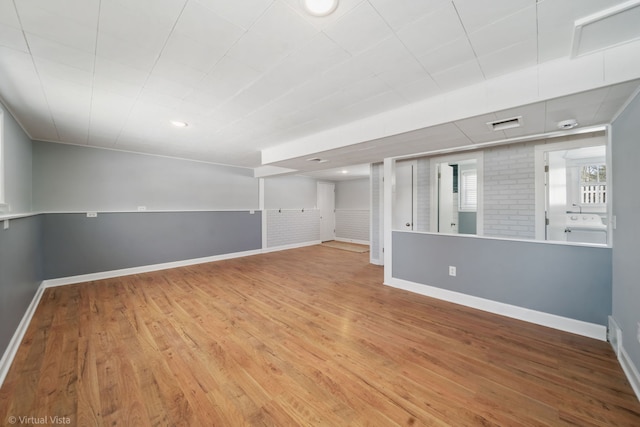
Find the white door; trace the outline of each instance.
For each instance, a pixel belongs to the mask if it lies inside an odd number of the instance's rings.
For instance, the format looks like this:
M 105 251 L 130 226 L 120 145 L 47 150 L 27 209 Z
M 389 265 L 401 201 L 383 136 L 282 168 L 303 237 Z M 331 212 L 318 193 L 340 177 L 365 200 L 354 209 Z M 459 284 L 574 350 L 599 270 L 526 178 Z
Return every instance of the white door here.
M 445 233 L 457 233 L 457 221 L 454 215 L 453 169 L 453 167 L 446 163 L 439 163 L 438 168 L 438 232 Z
M 395 174 L 395 200 L 393 214 L 393 228 L 397 230 L 413 230 L 415 222 L 417 205 L 415 201 L 417 188 L 416 183 L 416 173 L 417 161 L 401 161 L 396 163 Z
M 547 223 L 547 228 L 546 232 L 547 240 L 560 241 L 567 241 L 566 231 L 567 191 L 567 172 L 565 155 L 566 150 L 547 152 L 547 166 L 545 170 L 547 174 L 546 181 L 546 190 L 547 196 L 546 201 Z
M 317 199 L 320 216 L 320 237 L 321 241 L 329 241 L 335 239 L 335 183 L 318 182 L 318 194 Z

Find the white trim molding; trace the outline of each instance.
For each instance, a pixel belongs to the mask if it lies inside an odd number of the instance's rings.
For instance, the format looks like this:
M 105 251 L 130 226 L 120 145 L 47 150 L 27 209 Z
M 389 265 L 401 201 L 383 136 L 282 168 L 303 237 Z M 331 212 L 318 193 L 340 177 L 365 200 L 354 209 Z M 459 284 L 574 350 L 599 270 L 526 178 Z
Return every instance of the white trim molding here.
M 38 305 L 43 294 L 45 287 L 41 282 L 32 300 L 11 339 L 0 361 L 0 387 L 1 387 L 11 366 L 20 345 L 22 341 Z
M 640 401 L 640 374 L 637 367 L 635 365 L 622 345 L 620 347 L 620 353 L 618 359 L 628 380 L 632 387 L 639 401 Z
M 607 340 L 607 326 L 582 321 L 499 302 L 469 295 L 432 286 L 419 284 L 401 279 L 392 278 L 389 280 L 385 280 L 384 284 L 389 286 L 446 301 L 508 317 L 592 338 L 603 341 Z
M 369 241 L 354 239 L 350 239 L 346 238 L 336 237 L 335 240 L 336 241 L 348 243 L 360 244 L 363 245 L 370 245 L 370 243 Z

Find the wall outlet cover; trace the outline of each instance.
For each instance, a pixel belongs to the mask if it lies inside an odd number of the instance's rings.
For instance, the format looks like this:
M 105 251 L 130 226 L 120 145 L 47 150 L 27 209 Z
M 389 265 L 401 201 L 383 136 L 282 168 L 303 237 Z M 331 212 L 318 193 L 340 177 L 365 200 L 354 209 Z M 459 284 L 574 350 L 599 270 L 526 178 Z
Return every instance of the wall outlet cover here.
M 3 222 L 3 229 L 5 230 L 9 229 L 10 220 L 9 219 L 5 219 Z
M 456 276 L 457 273 L 456 268 L 455 266 L 449 266 L 449 275 L 452 276 Z
M 97 212 L 87 212 L 86 215 L 89 218 L 96 218 L 97 216 Z

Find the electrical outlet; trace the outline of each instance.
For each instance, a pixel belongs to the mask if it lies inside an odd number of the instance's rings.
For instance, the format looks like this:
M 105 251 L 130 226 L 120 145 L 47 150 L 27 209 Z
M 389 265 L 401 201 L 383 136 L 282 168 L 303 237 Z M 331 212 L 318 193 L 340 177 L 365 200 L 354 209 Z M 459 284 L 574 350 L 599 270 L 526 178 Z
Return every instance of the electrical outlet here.
M 93 218 L 97 217 L 97 212 L 87 212 L 86 215 L 89 218 Z
M 449 275 L 452 276 L 456 276 L 456 267 L 454 266 L 449 266 Z

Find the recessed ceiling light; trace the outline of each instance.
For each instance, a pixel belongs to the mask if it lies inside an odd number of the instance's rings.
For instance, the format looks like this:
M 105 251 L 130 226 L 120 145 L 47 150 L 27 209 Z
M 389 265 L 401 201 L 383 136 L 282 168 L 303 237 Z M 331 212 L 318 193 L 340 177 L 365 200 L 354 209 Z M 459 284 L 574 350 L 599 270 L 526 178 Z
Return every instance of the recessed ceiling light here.
M 341 172 L 342 174 L 346 174 L 349 172 L 346 170 L 342 170 Z
M 177 127 L 179 127 L 183 128 L 188 126 L 188 123 L 181 121 L 171 121 L 171 124 Z
M 311 15 L 320 17 L 329 15 L 337 8 L 338 4 L 338 0 L 301 0 L 304 10 Z

